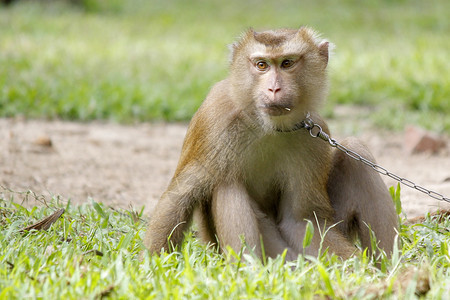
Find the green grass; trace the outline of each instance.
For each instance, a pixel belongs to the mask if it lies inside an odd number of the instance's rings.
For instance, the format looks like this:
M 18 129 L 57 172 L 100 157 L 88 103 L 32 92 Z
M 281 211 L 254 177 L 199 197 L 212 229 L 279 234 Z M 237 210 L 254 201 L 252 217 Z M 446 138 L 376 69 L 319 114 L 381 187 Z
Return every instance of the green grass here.
M 115 299 L 310 299 L 314 296 L 323 298 L 342 299 L 370 299 L 374 292 L 384 299 L 413 299 L 416 281 L 412 281 L 400 290 L 394 288 L 404 275 L 406 269 L 420 268 L 432 287 L 425 298 L 432 299 L 443 299 L 449 295 L 450 283 L 449 227 L 450 216 L 440 221 L 430 216 L 421 224 L 410 226 L 402 225 L 399 238 L 400 250 L 390 259 L 382 258 L 379 269 L 365 254 L 342 262 L 334 256 L 305 259 L 300 256 L 297 261 L 285 263 L 282 257 L 262 263 L 250 256 L 243 260 L 218 254 L 213 248 L 200 244 L 190 233 L 180 251 L 158 256 L 149 256 L 147 252 L 140 261 L 139 254 L 143 249 L 142 238 L 146 224 L 138 212 L 117 210 L 95 202 L 75 207 L 60 199 L 46 199 L 47 204 L 27 209 L 19 204 L 25 197 L 30 202 L 35 201 L 33 195 L 16 193 L 9 199 L 0 198 L 0 299 L 96 299 L 108 296 Z M 20 233 L 20 229 L 50 214 L 58 207 L 67 209 L 62 217 L 47 231 L 35 231 Z M 43 202 L 44 198 L 40 196 L 38 201 Z
M 371 119 L 376 124 L 400 129 L 407 123 L 415 123 L 439 131 L 450 131 L 450 100 L 449 20 L 450 2 L 446 0 L 422 1 L 416 0 L 406 1 L 312 1 L 279 0 L 265 1 L 186 1 L 118 1 L 85 0 L 85 7 L 71 5 L 66 1 L 21 1 L 8 8 L 0 7 L 0 116 L 13 116 L 22 115 L 29 118 L 59 118 L 85 121 L 99 119 L 127 122 L 154 120 L 189 120 L 212 85 L 227 75 L 228 45 L 246 28 L 297 27 L 304 24 L 314 27 L 337 45 L 330 67 L 331 87 L 329 102 L 324 110 L 328 118 L 333 116 L 333 106 L 340 103 L 368 106 L 372 108 Z

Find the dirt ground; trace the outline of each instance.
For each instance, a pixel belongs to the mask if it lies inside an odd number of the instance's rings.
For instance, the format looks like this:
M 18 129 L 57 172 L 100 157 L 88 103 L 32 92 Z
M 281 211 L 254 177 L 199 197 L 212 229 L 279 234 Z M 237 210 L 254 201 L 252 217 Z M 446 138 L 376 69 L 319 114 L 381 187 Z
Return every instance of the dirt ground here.
M 115 207 L 140 209 L 144 204 L 147 214 L 151 212 L 174 172 L 187 126 L 186 124 L 170 124 L 148 123 L 129 126 L 106 123 L 80 123 L 57 121 L 15 119 L 0 119 L 0 196 L 9 197 L 13 191 L 15 201 L 20 203 L 25 198 L 24 194 L 16 193 L 30 190 L 48 199 L 59 194 L 64 202 L 69 199 L 74 203 L 83 203 L 91 199 Z M 348 109 L 343 109 L 337 119 L 328 123 L 338 139 L 346 136 L 349 131 L 367 143 L 377 159 L 378 163 L 395 174 L 410 179 L 418 184 L 450 197 L 450 138 L 446 136 L 447 147 L 437 154 L 407 154 L 403 148 L 403 134 L 377 130 L 363 122 L 363 127 L 348 113 Z M 440 208 L 450 208 L 450 203 L 435 200 L 407 187 L 402 187 L 402 198 L 404 211 L 408 217 L 420 216 Z M 388 186 L 395 185 L 394 181 L 388 178 L 383 178 Z M 40 203 L 30 199 L 26 205 L 35 205 Z

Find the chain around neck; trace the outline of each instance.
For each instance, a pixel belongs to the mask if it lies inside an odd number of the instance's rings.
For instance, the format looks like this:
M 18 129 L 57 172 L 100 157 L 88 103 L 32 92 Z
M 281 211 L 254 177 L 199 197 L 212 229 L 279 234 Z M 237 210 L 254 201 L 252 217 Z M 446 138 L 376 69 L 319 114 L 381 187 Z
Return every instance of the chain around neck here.
M 314 127 L 314 122 L 311 118 L 310 116 L 310 112 L 307 112 L 305 119 L 297 123 L 290 129 L 284 130 L 285 129 L 276 128 L 276 131 L 279 132 L 287 133 L 296 131 L 300 129 L 305 129 L 309 131 L 310 130 Z

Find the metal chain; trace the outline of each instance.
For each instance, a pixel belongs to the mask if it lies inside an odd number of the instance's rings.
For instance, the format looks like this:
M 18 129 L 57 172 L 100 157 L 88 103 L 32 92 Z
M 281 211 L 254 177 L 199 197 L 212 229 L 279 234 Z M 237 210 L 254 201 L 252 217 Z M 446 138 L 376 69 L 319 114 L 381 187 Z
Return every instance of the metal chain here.
M 380 174 L 390 177 L 398 182 L 423 193 L 424 193 L 433 198 L 441 201 L 445 201 L 450 203 L 450 198 L 445 197 L 441 194 L 431 190 L 425 188 L 416 184 L 410 180 L 399 176 L 391 172 L 377 164 L 368 160 L 357 153 L 347 148 L 339 143 L 322 130 L 322 127 L 313 121 L 308 114 L 305 119 L 299 125 L 295 130 L 301 128 L 305 128 L 310 134 L 314 138 L 318 137 L 327 142 L 332 146 L 343 152 L 348 156 L 370 167 Z M 318 131 L 315 133 L 316 129 Z

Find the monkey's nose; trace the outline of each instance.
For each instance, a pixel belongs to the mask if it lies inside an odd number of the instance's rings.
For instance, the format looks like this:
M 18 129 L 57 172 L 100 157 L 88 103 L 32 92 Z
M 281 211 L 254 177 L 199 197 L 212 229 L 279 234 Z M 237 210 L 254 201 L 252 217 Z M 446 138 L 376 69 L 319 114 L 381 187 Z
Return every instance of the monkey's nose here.
M 281 88 L 280 88 L 276 86 L 277 87 L 270 88 L 268 89 L 269 91 L 270 92 L 274 94 L 275 94 L 281 90 Z

